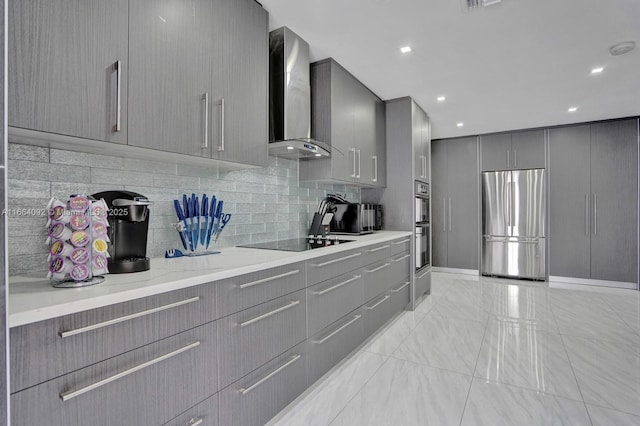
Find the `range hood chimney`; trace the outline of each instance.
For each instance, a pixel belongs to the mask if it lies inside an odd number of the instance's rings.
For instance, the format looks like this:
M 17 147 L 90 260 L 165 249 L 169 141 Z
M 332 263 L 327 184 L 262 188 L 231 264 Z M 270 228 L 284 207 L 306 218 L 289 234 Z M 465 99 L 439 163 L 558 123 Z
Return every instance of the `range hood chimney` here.
M 311 109 L 310 88 L 309 45 L 295 33 L 285 26 L 270 32 L 269 82 L 270 86 L 269 113 L 269 155 L 291 159 L 309 159 L 329 157 L 331 148 L 328 144 L 311 139 Z

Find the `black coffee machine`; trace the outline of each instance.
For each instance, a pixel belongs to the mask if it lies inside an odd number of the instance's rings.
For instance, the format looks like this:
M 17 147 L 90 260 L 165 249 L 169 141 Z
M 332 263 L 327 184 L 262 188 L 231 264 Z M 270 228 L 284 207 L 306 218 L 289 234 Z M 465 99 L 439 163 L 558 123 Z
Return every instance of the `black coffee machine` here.
M 143 195 L 129 191 L 120 190 L 100 192 L 92 195 L 97 200 L 104 199 L 108 207 L 109 237 L 111 241 L 108 245 L 108 251 L 111 256 L 108 260 L 109 272 L 113 274 L 145 271 L 150 269 L 150 262 L 146 254 L 149 219 L 149 207 L 152 203 Z

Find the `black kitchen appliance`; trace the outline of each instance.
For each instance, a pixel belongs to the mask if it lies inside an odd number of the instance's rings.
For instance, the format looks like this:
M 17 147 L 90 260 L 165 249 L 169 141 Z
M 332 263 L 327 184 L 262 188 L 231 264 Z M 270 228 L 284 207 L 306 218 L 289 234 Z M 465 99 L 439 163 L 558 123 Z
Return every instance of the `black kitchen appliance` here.
M 383 215 L 382 206 L 378 204 L 358 203 L 334 203 L 331 209 L 334 215 L 330 223 L 330 232 L 336 234 L 366 234 L 382 229 L 383 221 L 382 219 Z
M 150 262 L 146 254 L 149 219 L 149 207 L 152 203 L 143 195 L 131 191 L 118 190 L 101 192 L 91 195 L 96 199 L 104 199 L 108 208 L 109 234 L 108 252 L 112 255 L 108 260 L 109 272 L 113 274 L 145 271 L 150 269 Z

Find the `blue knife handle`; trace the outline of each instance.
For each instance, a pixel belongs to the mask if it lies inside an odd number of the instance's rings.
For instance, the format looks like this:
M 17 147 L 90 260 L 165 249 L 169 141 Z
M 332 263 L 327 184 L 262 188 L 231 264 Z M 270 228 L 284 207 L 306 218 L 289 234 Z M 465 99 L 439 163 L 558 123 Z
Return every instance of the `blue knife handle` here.
M 201 216 L 203 221 L 200 226 L 200 244 L 204 246 L 206 242 L 206 236 L 208 224 L 208 197 L 203 193 L 202 204 L 202 212 Z
M 178 200 L 174 200 L 174 205 L 178 219 L 182 222 L 184 223 L 185 221 L 184 214 Z M 179 231 L 179 235 L 183 246 L 186 251 L 187 248 L 187 244 L 184 233 L 183 231 Z
M 200 217 L 200 207 L 198 198 L 194 193 L 193 197 L 193 201 L 194 217 L 192 225 L 193 225 L 192 233 L 193 233 L 194 248 L 197 249 L 199 239 Z

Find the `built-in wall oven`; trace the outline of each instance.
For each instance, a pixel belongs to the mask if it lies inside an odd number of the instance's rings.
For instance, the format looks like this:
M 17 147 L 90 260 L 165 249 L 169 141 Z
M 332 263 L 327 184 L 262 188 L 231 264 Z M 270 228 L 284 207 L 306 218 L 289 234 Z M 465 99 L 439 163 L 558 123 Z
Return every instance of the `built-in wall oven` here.
M 430 266 L 430 199 L 429 184 L 417 181 L 416 180 L 415 187 L 415 251 L 415 265 L 416 273 Z

